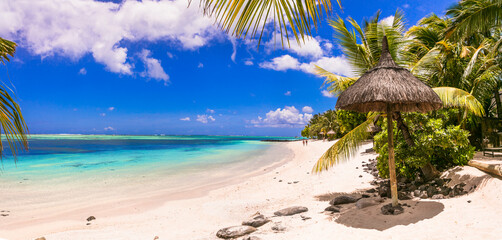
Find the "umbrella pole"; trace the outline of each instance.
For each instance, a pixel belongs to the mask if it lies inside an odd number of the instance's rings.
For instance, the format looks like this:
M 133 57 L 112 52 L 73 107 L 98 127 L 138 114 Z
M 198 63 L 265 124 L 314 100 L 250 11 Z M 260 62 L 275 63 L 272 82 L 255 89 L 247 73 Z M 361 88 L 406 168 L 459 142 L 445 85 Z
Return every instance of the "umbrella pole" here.
M 388 145 L 389 163 L 388 161 L 389 168 L 390 182 L 392 201 L 392 206 L 397 206 L 398 204 L 398 196 L 396 178 L 395 163 L 394 156 L 393 135 L 393 124 L 392 115 L 391 104 L 387 104 L 387 113 L 388 135 Z

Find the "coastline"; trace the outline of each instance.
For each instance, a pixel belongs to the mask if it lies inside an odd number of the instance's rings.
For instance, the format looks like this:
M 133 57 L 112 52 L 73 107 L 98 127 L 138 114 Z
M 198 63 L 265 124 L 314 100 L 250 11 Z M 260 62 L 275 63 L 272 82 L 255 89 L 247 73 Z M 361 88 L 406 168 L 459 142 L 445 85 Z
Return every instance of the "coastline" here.
M 279 223 L 287 229 L 281 233 L 271 230 L 271 223 L 262 226 L 253 235 L 265 240 L 270 239 L 330 239 L 334 236 L 351 239 L 498 239 L 502 232 L 498 226 L 502 224 L 501 215 L 502 184 L 500 180 L 468 166 L 462 167 L 464 174 L 486 177 L 473 193 L 450 199 L 432 200 L 422 200 L 426 202 L 437 202 L 445 206 L 437 216 L 406 225 L 397 225 L 383 231 L 349 227 L 338 223 L 329 215 L 322 212 L 329 204 L 324 201 L 319 201 L 316 196 L 337 192 L 351 192 L 372 187 L 370 182 L 374 180 L 373 176 L 362 169 L 361 165 L 377 155 L 362 152 L 371 147 L 371 143 L 364 144 L 357 155 L 350 161 L 338 164 L 328 171 L 314 175 L 310 172 L 315 162 L 334 142 L 313 141 L 306 148 L 299 142 L 283 143 L 294 152 L 294 156 L 288 159 L 284 159 L 268 169 L 248 178 L 239 180 L 229 185 L 221 186 L 195 197 L 169 200 L 154 208 L 144 209 L 125 206 L 119 215 L 105 216 L 100 212 L 83 212 L 80 218 L 70 221 L 57 221 L 33 227 L 22 228 L 10 231 L 0 231 L 0 236 L 9 239 L 32 239 L 44 236 L 47 240 L 68 239 L 154 239 L 157 235 L 160 239 L 218 239 L 215 234 L 221 228 L 237 225 L 257 212 L 270 216 L 276 211 L 290 206 L 305 206 L 310 210 L 302 215 L 312 218 L 308 220 L 302 220 L 300 214 L 287 217 L 272 217 L 274 223 Z M 90 214 L 97 218 L 88 227 L 85 220 Z

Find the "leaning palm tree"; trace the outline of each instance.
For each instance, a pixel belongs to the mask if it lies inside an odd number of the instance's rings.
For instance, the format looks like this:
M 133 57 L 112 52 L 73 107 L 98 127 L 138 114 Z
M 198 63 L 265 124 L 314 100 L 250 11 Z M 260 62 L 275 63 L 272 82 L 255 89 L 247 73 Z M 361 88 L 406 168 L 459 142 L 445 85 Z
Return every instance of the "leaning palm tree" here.
M 330 24 L 335 29 L 335 36 L 339 42 L 356 76 L 351 78 L 333 74 L 319 67 L 316 68 L 318 75 L 322 76 L 326 78 L 325 84 L 329 85 L 328 89 L 336 95 L 348 88 L 354 82 L 364 73 L 376 65 L 380 57 L 381 49 L 381 39 L 385 33 L 389 39 L 389 49 L 392 56 L 398 65 L 407 67 L 411 70 L 415 70 L 414 65 L 418 64 L 427 65 L 430 61 L 425 61 L 420 58 L 412 59 L 404 50 L 413 43 L 404 32 L 404 24 L 403 15 L 397 10 L 393 23 L 389 26 L 380 21 L 379 17 L 379 13 L 368 21 L 364 22 L 363 27 L 351 18 L 348 20 L 354 31 L 348 30 L 344 20 L 340 18 Z M 376 122 L 381 115 L 377 113 L 369 113 L 367 116 L 367 120 L 349 132 L 338 141 L 323 154 L 314 167 L 313 171 L 318 172 L 329 168 L 338 162 L 346 160 L 355 155 L 362 141 L 366 140 L 370 134 L 367 130 L 372 124 Z M 476 98 L 464 90 L 452 87 L 434 89 L 443 102 L 444 106 L 451 107 L 463 107 L 468 111 L 482 116 L 483 111 L 482 106 Z M 397 115 L 397 125 L 401 129 L 408 144 L 413 144 L 406 127 L 403 123 L 401 116 Z M 435 170 L 430 163 L 421 170 L 427 175 L 432 176 L 436 174 Z M 433 59 L 428 53 L 427 46 L 420 50 L 423 52 L 422 58 L 428 58 Z M 423 69 L 421 66 L 415 69 Z
M 259 34 L 258 46 L 259 45 L 267 24 L 272 22 L 275 31 L 277 28 L 280 33 L 282 45 L 285 38 L 289 45 L 290 33 L 300 45 L 306 36 L 312 36 L 312 27 L 316 27 L 320 24 L 324 14 L 328 15 L 332 9 L 332 0 L 300 0 L 292 1 L 288 0 L 284 1 L 268 0 L 257 1 L 239 0 L 202 0 L 200 5 L 206 15 L 214 16 L 219 26 L 228 33 L 239 38 L 244 38 L 249 35 L 253 37 Z M 341 5 L 340 0 L 336 0 L 340 9 Z
M 19 149 L 28 149 L 28 143 L 27 139 L 28 129 L 21 112 L 20 106 L 11 95 L 11 91 L 5 86 L 0 86 L 0 127 L 4 137 L 8 144 L 12 154 L 14 157 Z M 0 63 L 4 64 L 10 60 L 9 58 L 14 56 L 16 45 L 14 42 L 4 39 L 0 37 Z M 3 139 L 0 138 L 0 157 L 3 156 Z

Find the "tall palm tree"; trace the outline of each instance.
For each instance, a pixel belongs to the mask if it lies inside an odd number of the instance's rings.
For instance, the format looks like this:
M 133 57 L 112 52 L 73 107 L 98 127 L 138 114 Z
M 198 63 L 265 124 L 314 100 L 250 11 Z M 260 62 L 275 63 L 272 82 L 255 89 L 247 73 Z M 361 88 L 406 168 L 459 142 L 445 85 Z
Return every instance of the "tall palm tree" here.
M 447 14 L 452 18 L 452 22 L 447 28 L 445 33 L 448 38 L 452 37 L 457 39 L 470 36 L 476 33 L 489 33 L 493 27 L 499 27 L 502 23 L 502 0 L 462 0 L 447 10 Z
M 10 91 L 5 85 L 0 87 L 0 127 L 4 137 L 8 144 L 12 154 L 15 156 L 19 149 L 28 149 L 28 143 L 27 139 L 28 129 L 21 112 L 20 106 L 18 104 L 11 95 Z M 4 64 L 10 60 L 9 57 L 13 57 L 15 52 L 16 46 L 14 42 L 4 39 L 0 37 L 0 63 Z M 0 138 L 0 157 L 3 156 L 3 140 L 5 139 Z
M 386 26 L 379 18 L 379 12 L 372 18 L 364 23 L 362 28 L 357 22 L 350 18 L 348 20 L 354 30 L 350 31 L 345 24 L 344 20 L 340 18 L 330 24 L 335 29 L 335 37 L 339 42 L 357 77 L 350 78 L 333 74 L 319 67 L 316 68 L 319 75 L 326 77 L 325 83 L 329 85 L 328 89 L 333 93 L 337 94 L 345 89 L 358 79 L 357 78 L 377 64 L 380 57 L 381 46 L 380 42 L 384 34 L 388 36 L 391 54 L 398 64 L 416 71 L 425 71 L 423 67 L 427 65 L 421 58 L 433 59 L 429 54 L 436 45 L 435 38 L 439 39 L 443 37 L 430 34 L 431 39 L 424 37 L 424 42 L 418 43 L 410 40 L 409 34 L 405 36 L 403 15 L 397 10 L 393 23 Z M 313 170 L 317 172 L 325 170 L 340 161 L 347 160 L 355 154 L 362 141 L 369 137 L 368 127 L 378 120 L 380 113 L 368 113 L 367 120 L 338 140 L 317 162 Z M 483 111 L 482 107 L 478 100 L 469 93 L 461 89 L 452 87 L 434 89 L 442 99 L 446 107 L 462 107 L 473 113 L 480 115 Z M 395 116 L 402 133 L 405 134 L 405 138 L 411 144 L 409 133 L 400 116 Z M 434 174 L 433 166 L 426 166 L 423 171 L 430 175 Z M 411 49 L 422 54 L 418 57 L 412 58 L 408 53 Z M 421 67 L 414 68 L 419 63 Z M 404 51 L 407 47 L 409 51 Z
M 332 9 L 332 0 L 298 0 L 294 1 L 286 0 L 262 0 L 258 1 L 238 0 L 201 0 L 201 6 L 205 14 L 210 16 L 214 16 L 219 26 L 228 33 L 239 38 L 244 38 L 250 35 L 253 37 L 259 33 L 258 45 L 259 45 L 267 24 L 272 22 L 275 31 L 276 27 L 280 33 L 281 41 L 284 47 L 284 38 L 289 45 L 289 39 L 290 31 L 299 45 L 304 41 L 306 36 L 312 36 L 312 26 L 316 27 L 321 21 L 324 14 L 328 15 Z M 337 4 L 341 8 L 341 0 L 336 0 Z

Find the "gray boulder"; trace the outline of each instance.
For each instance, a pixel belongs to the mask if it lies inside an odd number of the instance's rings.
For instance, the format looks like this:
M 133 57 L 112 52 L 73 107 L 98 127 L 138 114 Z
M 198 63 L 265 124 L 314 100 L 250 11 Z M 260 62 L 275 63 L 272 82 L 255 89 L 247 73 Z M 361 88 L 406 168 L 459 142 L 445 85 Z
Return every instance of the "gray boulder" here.
M 251 233 L 257 230 L 256 228 L 249 226 L 231 226 L 233 227 L 229 227 L 221 229 L 216 233 L 216 236 L 220 238 L 227 239 L 240 237 Z
M 246 221 L 242 222 L 242 226 L 243 225 L 251 226 L 256 228 L 261 226 L 269 222 L 270 220 L 264 217 L 265 216 L 261 214 L 257 214 L 259 215 L 256 215 L 252 218 Z
M 330 205 L 336 205 L 352 203 L 356 202 L 358 199 L 354 197 L 345 195 L 341 196 L 336 197 L 329 202 Z
M 331 205 L 329 206 L 324 210 L 327 211 L 332 212 L 332 213 L 336 212 L 340 212 L 340 208 L 339 206 L 335 206 Z
M 293 206 L 295 207 L 291 207 L 287 208 L 274 212 L 274 215 L 279 216 L 287 216 L 294 215 L 300 213 L 309 211 L 308 210 L 308 208 L 299 206 Z
M 373 199 L 367 198 L 362 198 L 356 202 L 356 206 L 358 209 L 362 209 L 368 207 L 376 205 L 378 205 L 380 202 Z
M 277 231 L 284 231 L 286 230 L 286 226 L 285 228 L 280 222 L 276 223 L 271 227 L 272 230 Z
M 256 236 L 248 236 L 241 239 L 244 240 L 260 240 L 262 239 Z

